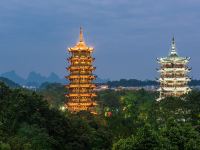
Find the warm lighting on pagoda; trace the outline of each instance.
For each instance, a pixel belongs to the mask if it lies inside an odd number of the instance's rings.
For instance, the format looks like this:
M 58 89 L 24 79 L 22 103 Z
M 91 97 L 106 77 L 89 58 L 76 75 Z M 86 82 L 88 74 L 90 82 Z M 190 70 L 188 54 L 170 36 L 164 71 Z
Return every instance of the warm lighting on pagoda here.
M 158 101 L 163 99 L 164 98 L 172 96 L 174 97 L 178 97 L 188 93 L 188 92 L 192 90 L 189 88 L 188 83 L 191 79 L 189 78 L 187 74 L 189 73 L 191 69 L 188 68 L 187 65 L 190 59 L 189 57 L 180 57 L 177 52 L 176 47 L 175 40 L 173 37 L 172 42 L 171 49 L 170 53 L 168 57 L 159 58 L 158 61 L 161 67 L 160 68 L 158 71 L 160 73 L 160 77 L 158 80 L 160 83 L 160 87 L 158 90 L 160 94 L 159 98 L 157 99 Z
M 83 38 L 83 32 L 81 27 L 80 31 L 79 40 L 77 44 L 74 47 L 68 48 L 69 54 L 70 52 L 70 57 L 68 58 L 69 66 L 67 69 L 69 72 L 69 76 L 65 77 L 71 82 L 67 86 L 69 93 L 65 96 L 68 97 L 68 101 L 66 104 L 67 109 L 71 112 L 75 113 L 81 111 L 88 111 L 92 113 L 92 114 L 96 114 L 95 110 L 94 112 L 94 107 L 98 104 L 94 101 L 96 96 L 94 90 L 96 87 L 94 83 L 93 82 L 96 78 L 96 76 L 92 72 L 96 69 L 93 65 L 94 58 L 91 56 L 93 52 L 93 48 L 86 45 Z

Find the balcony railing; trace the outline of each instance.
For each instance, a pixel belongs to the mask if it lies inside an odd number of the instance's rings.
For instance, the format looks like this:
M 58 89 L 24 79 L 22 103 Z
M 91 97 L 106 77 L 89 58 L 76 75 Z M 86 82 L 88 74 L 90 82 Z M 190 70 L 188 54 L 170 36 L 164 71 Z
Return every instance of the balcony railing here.
M 80 71 L 75 71 L 77 72 L 74 71 L 69 74 L 71 75 L 89 75 L 87 76 L 92 75 L 93 75 L 91 71 L 90 72 L 88 71 L 86 72 L 85 70 L 84 72 L 82 71 L 78 72 Z
M 175 68 L 180 69 L 182 68 L 185 69 L 183 68 L 188 69 L 190 70 L 190 68 L 186 66 L 181 66 L 183 67 L 177 66 L 162 66 L 159 68 L 164 69 L 177 69 Z
M 181 78 L 188 77 L 186 75 L 161 75 L 161 78 Z
M 170 64 L 171 65 L 167 64 L 169 65 L 162 65 L 162 67 L 171 68 L 181 68 L 186 67 L 186 65 L 182 65 Z
M 161 85 L 161 87 L 166 88 L 164 87 L 169 88 L 167 87 L 172 88 L 187 87 L 186 86 L 188 85 L 175 85 L 177 86 L 171 85 Z

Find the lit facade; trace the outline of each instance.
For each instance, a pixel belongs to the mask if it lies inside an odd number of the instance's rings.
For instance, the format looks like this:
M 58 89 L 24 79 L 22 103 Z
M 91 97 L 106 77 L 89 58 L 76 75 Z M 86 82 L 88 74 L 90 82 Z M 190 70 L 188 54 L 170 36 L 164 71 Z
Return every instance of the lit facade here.
M 69 76 L 65 77 L 71 82 L 67 86 L 69 93 L 65 96 L 68 97 L 68 101 L 66 105 L 67 109 L 71 112 L 75 113 L 83 110 L 88 111 L 92 113 L 95 113 L 94 108 L 97 104 L 94 100 L 96 96 L 94 90 L 97 86 L 92 82 L 94 81 L 96 77 L 96 76 L 92 74 L 95 69 L 93 65 L 93 61 L 96 60 L 90 55 L 92 54 L 94 49 L 92 47 L 88 47 L 85 43 L 83 39 L 83 33 L 81 28 L 80 30 L 80 34 L 79 41 L 74 47 L 68 48 L 69 54 L 70 52 L 70 57 L 68 58 L 69 66 L 67 69 L 69 72 Z
M 160 84 L 160 88 L 158 90 L 160 94 L 159 98 L 157 99 L 158 101 L 163 99 L 163 98 L 171 96 L 176 97 L 186 94 L 191 90 L 188 85 L 188 83 L 191 79 L 189 78 L 187 74 L 189 73 L 191 69 L 189 69 L 187 65 L 190 59 L 189 57 L 180 57 L 177 52 L 176 50 L 176 46 L 174 38 L 172 40 L 171 50 L 170 53 L 168 57 L 158 58 L 158 62 L 160 65 L 160 69 L 157 71 L 160 73 L 160 77 L 158 80 Z

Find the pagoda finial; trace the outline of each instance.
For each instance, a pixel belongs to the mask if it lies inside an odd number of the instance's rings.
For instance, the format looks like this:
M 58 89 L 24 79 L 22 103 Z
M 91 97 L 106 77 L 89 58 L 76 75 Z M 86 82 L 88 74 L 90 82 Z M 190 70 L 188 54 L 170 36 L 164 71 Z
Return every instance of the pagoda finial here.
M 83 42 L 83 31 L 82 27 L 80 27 L 80 31 L 79 40 L 81 42 Z
M 173 35 L 171 46 L 171 50 L 170 55 L 177 55 L 176 46 L 175 39 Z

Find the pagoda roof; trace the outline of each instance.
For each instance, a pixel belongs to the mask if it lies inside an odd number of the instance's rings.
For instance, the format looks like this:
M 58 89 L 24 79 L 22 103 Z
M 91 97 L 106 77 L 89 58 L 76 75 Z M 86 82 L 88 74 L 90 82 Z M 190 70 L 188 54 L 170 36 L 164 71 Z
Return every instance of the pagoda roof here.
M 182 61 L 189 62 L 187 61 L 191 58 L 187 57 L 181 57 L 177 55 L 178 56 L 174 56 L 170 55 L 170 56 L 160 58 L 159 60 L 162 62 L 173 62 L 171 61 L 176 62 L 184 62 Z
M 166 57 L 159 58 L 159 61 L 162 62 L 173 62 L 171 61 L 176 62 L 184 62 L 182 61 L 189 62 L 187 61 L 191 58 L 189 57 L 180 57 L 177 52 L 176 45 L 174 37 L 172 38 L 171 49 L 169 55 Z
M 88 51 L 92 52 L 94 49 L 94 48 L 87 46 L 87 45 L 84 41 L 83 35 L 83 31 L 81 27 L 80 29 L 79 40 L 75 46 L 68 49 L 70 51 Z

